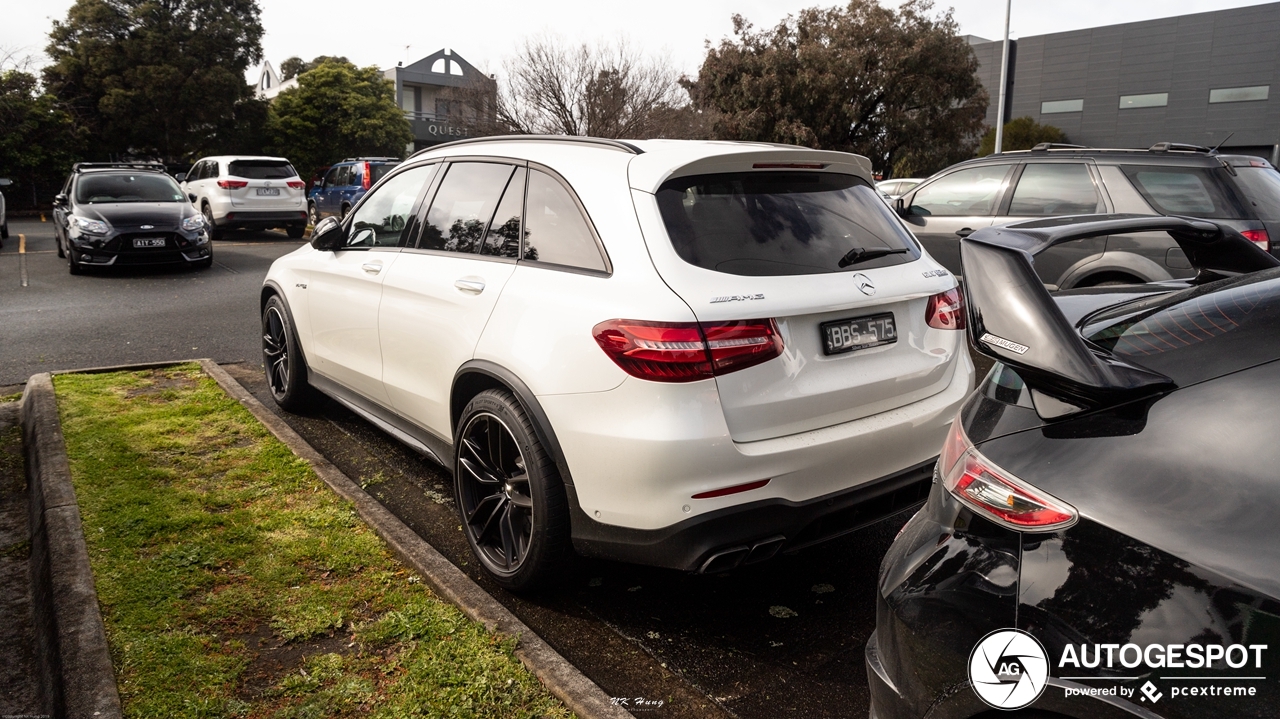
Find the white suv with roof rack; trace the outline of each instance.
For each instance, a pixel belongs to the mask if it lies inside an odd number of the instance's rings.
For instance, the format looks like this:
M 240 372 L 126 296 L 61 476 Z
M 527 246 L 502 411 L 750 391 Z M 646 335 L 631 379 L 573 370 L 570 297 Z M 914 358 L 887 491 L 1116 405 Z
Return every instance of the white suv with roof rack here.
M 211 230 L 212 239 L 219 240 L 226 229 L 258 229 L 285 228 L 289 237 L 297 239 L 304 235 L 308 222 L 306 186 L 288 160 L 280 157 L 248 156 L 218 156 L 203 158 L 196 162 L 188 172 L 174 175 L 186 192 L 195 196 L 194 203 L 204 216 Z
M 856 155 L 766 144 L 523 137 L 485 138 L 441 145 L 418 153 L 378 182 L 345 219 L 327 218 L 315 228 L 311 244 L 274 262 L 261 293 L 264 362 L 272 394 L 285 410 L 302 407 L 318 389 L 452 471 L 465 535 L 483 566 L 501 585 L 518 590 L 545 582 L 574 550 L 581 554 L 700 572 L 720 572 L 815 543 L 922 503 L 948 426 L 974 381 L 964 339 L 964 315 L 955 277 L 930 258 L 874 190 L 868 160 Z

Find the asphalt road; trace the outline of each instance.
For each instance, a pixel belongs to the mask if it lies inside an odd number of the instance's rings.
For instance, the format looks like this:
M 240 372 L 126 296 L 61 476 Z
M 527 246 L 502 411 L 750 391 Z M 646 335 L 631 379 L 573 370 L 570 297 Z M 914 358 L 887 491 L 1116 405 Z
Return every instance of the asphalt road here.
M 114 270 L 70 276 L 66 261 L 56 256 L 52 223 L 10 220 L 10 237 L 0 249 L 0 386 L 22 383 L 32 374 L 51 370 L 208 356 L 219 362 L 259 362 L 260 351 L 257 293 L 272 261 L 302 244 L 276 232 L 235 233 L 215 244 L 213 267 L 201 271 L 182 268 Z M 25 253 L 21 252 L 20 234 L 25 235 Z

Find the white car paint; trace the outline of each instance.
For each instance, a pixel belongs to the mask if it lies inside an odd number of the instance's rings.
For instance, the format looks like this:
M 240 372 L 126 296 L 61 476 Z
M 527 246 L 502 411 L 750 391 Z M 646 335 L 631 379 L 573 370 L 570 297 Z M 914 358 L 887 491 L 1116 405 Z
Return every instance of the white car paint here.
M 230 163 L 242 160 L 264 160 L 288 162 L 287 158 L 266 156 L 235 155 L 204 157 L 193 164 L 192 171 L 200 167 L 202 163 L 207 163 L 216 168 L 216 173 L 200 179 L 191 179 L 190 173 L 181 184 L 184 192 L 197 195 L 193 203 L 197 208 L 209 207 L 215 223 L 221 223 L 230 212 L 296 211 L 306 210 L 306 189 L 296 172 L 292 177 L 265 180 L 231 176 L 229 169 Z M 243 181 L 245 186 L 237 188 L 224 188 L 217 185 L 220 180 L 232 180 Z M 257 189 L 277 189 L 281 194 L 274 196 L 259 196 Z M 300 186 L 294 187 L 288 185 L 291 181 Z

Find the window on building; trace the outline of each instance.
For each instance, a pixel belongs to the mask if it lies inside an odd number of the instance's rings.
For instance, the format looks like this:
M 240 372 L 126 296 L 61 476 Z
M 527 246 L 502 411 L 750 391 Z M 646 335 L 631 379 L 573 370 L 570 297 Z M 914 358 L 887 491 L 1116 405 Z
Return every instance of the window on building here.
M 1264 101 L 1268 99 L 1269 93 L 1269 85 L 1230 88 L 1210 89 L 1209 104 L 1251 101 Z
M 1119 102 L 1119 109 L 1126 109 L 1152 107 L 1163 107 L 1168 105 L 1168 93 L 1151 93 L 1146 94 L 1121 96 Z
M 1083 99 L 1073 99 L 1069 100 L 1063 100 L 1042 102 L 1041 109 L 1041 114 L 1051 114 L 1075 112 L 1081 112 L 1083 109 Z
M 447 74 L 448 70 L 447 68 L 448 62 L 445 58 L 438 58 L 433 63 L 431 67 L 431 73 Z

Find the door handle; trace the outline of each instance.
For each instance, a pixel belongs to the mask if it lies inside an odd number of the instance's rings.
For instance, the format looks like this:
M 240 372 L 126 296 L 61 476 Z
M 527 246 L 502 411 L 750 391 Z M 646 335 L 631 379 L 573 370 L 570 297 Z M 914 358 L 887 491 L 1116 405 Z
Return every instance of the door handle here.
M 378 274 L 381 270 L 383 266 L 381 262 L 371 262 L 362 264 L 362 269 L 366 272 L 372 274 Z
M 467 279 L 457 279 L 454 284 L 456 289 L 473 294 L 480 294 L 485 289 L 485 284 L 483 281 Z
M 963 238 L 970 236 L 974 231 L 972 228 L 963 228 L 953 233 L 957 236 Z

